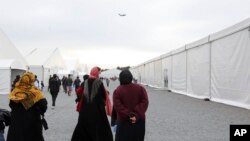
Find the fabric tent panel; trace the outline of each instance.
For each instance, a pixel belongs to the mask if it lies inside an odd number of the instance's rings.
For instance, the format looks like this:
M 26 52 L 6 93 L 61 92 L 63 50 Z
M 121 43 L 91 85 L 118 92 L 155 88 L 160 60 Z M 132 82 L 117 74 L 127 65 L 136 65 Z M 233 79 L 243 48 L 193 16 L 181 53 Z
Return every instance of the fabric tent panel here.
M 149 76 L 150 72 L 150 65 L 149 64 L 145 64 L 145 84 L 150 84 L 150 74 Z
M 64 69 L 66 68 L 64 60 L 63 60 L 59 50 L 58 48 L 36 48 L 28 54 L 25 58 L 27 61 L 29 66 L 42 66 L 46 68 Z
M 28 63 L 28 65 L 33 66 L 38 65 L 36 66 L 41 66 L 45 64 L 53 53 L 55 49 L 56 48 L 36 48 L 30 52 L 26 57 L 26 59 Z
M 0 94 L 9 94 L 11 87 L 11 78 L 10 80 L 11 74 L 11 70 L 9 69 L 0 69 Z
M 44 66 L 48 68 L 64 69 L 66 69 L 66 66 L 64 61 L 59 50 L 57 48 L 53 53 L 48 59 L 45 63 Z M 75 68 L 79 70 L 79 66 L 80 64 L 78 61 L 75 67 Z
M 148 84 L 152 86 L 153 85 L 155 84 L 154 79 L 154 62 L 150 62 L 149 65 L 149 74 L 147 74 L 149 77 L 149 83 Z
M 209 56 L 210 48 L 210 44 L 207 44 L 188 50 L 187 55 L 187 94 L 194 97 L 201 98 L 208 98 L 210 97 L 209 92 L 209 88 L 210 78 L 209 80 L 210 74 L 209 66 L 210 64 L 210 54 Z
M 25 71 L 26 70 L 12 69 L 11 70 L 11 84 L 15 79 L 17 75 L 23 76 L 22 75 Z
M 138 73 L 138 82 L 141 83 L 145 84 L 145 80 L 146 82 L 145 77 L 146 77 L 145 75 L 145 71 L 144 67 L 145 69 L 144 65 L 140 65 L 137 69 Z
M 54 75 L 51 73 L 49 68 L 44 68 L 43 73 L 43 77 L 44 85 L 47 86 L 49 85 L 49 80 L 50 76 Z
M 143 65 L 142 64 L 139 68 L 139 78 L 140 82 L 139 80 L 140 83 L 145 83 L 146 82 L 145 77 L 146 77 L 145 74 L 145 66 Z
M 20 61 L 13 59 L 0 59 L 0 69 L 17 69 L 26 70 L 26 64 L 24 64 Z
M 186 50 L 186 46 L 182 46 L 184 47 L 181 47 L 172 51 L 171 54 L 172 55 L 178 54 L 185 51 Z
M 231 26 L 218 32 L 214 33 L 210 35 L 210 41 L 213 41 L 227 36 L 228 35 L 233 34 L 247 28 L 249 29 L 250 25 L 250 18 L 247 19 L 241 22 Z
M 9 39 L 0 28 L 0 51 L 1 49 L 0 54 L 0 59 L 11 59 L 16 60 L 23 64 L 24 64 L 25 67 L 27 63 L 25 59 L 19 51 Z
M 216 41 L 212 42 L 212 73 L 211 80 L 212 82 L 211 87 L 212 87 L 211 91 L 212 99 L 225 103 L 232 105 L 241 106 L 243 105 L 246 108 L 250 109 L 250 97 L 249 93 L 250 89 L 250 66 L 249 68 L 250 60 L 250 37 L 248 29 L 243 31 L 239 32 Z
M 162 77 L 162 72 L 161 74 L 162 66 L 162 60 L 161 59 L 159 60 L 154 61 L 154 85 L 157 87 L 161 87 L 161 83 L 163 78 Z
M 199 47 L 200 46 L 208 43 L 209 41 L 209 36 L 207 36 L 203 38 L 194 42 L 190 43 L 186 45 L 186 49 L 190 49 L 195 47 Z
M 173 65 L 172 78 L 172 90 L 179 93 L 184 94 L 186 93 L 186 52 L 182 52 L 182 53 L 176 54 L 173 56 L 173 60 L 172 60 L 173 62 L 172 67 Z
M 162 84 L 162 88 L 163 87 L 170 89 L 172 88 L 171 84 L 172 82 L 172 78 L 171 80 L 172 76 L 172 72 L 171 74 L 172 70 L 172 58 L 170 55 L 169 57 L 163 58 L 162 61 L 162 70 L 161 72 L 163 76 Z
M 37 79 L 38 79 L 40 83 L 42 79 L 43 81 L 43 67 L 41 66 L 30 66 L 29 69 L 29 71 L 33 73 L 35 75 L 37 75 Z

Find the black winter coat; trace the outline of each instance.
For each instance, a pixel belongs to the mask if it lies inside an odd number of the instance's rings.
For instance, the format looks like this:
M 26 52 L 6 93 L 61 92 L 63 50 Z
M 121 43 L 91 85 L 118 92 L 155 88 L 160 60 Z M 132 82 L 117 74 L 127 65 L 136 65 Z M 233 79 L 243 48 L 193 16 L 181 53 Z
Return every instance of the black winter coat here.
M 26 110 L 25 109 L 21 103 L 16 103 L 12 101 L 11 100 L 9 105 L 12 110 L 11 113 L 11 124 L 8 131 L 7 137 L 7 141 L 44 141 L 43 135 L 42 130 L 43 132 L 42 126 L 41 115 L 42 115 L 46 112 L 47 108 L 47 100 L 45 99 L 41 99 L 41 100 L 34 104 L 30 109 Z
M 100 87 L 96 89 L 98 89 L 97 93 L 92 102 L 87 102 L 87 99 L 85 95 L 83 97 L 83 103 L 80 111 L 79 116 L 78 122 L 74 131 L 71 141 L 113 141 L 113 138 L 112 133 L 108 119 L 106 114 L 104 101 L 105 99 L 105 93 L 103 84 L 101 83 Z M 87 79 L 89 80 L 85 82 L 88 83 L 89 88 L 89 92 L 91 95 L 92 86 L 94 79 Z M 99 81 L 101 80 L 96 80 Z
M 58 93 L 59 92 L 60 84 L 61 86 L 60 81 L 61 80 L 55 79 L 57 78 L 52 78 L 49 82 L 49 86 L 50 92 L 54 93 Z

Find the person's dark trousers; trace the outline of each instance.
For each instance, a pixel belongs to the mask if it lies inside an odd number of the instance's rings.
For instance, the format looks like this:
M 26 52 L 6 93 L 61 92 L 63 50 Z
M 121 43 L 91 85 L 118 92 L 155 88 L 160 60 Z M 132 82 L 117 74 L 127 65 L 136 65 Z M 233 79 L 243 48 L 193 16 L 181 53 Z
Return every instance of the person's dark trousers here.
M 145 121 L 137 121 L 137 123 L 133 124 L 129 122 L 117 122 L 117 126 L 116 130 L 115 141 L 144 141 L 145 131 Z
M 4 130 L 1 130 L 0 128 L 0 141 L 5 141 L 4 136 Z
M 52 106 L 55 106 L 56 99 L 58 94 L 58 92 L 51 92 L 52 100 Z

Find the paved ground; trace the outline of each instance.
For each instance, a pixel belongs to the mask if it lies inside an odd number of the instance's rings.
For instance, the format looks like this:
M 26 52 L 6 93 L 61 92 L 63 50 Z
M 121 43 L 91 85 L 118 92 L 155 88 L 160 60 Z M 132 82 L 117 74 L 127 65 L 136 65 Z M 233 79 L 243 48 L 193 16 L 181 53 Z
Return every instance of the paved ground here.
M 229 141 L 229 124 L 250 124 L 250 111 L 245 109 L 235 107 L 213 102 L 209 102 L 192 98 L 182 95 L 167 92 L 167 91 L 146 87 L 149 97 L 149 108 L 147 112 L 146 133 L 145 141 Z M 49 102 L 49 108 L 45 115 L 49 126 L 49 130 L 44 131 L 44 136 L 46 141 L 70 141 L 70 139 L 77 121 L 78 114 L 75 110 L 75 102 L 74 104 L 75 95 L 69 96 L 61 92 L 58 97 L 56 109 L 52 110 L 51 107 L 51 97 L 46 91 L 45 94 Z M 7 95 L 0 95 L 0 106 L 9 109 L 8 104 Z M 111 82 L 111 86 L 108 88 L 111 93 L 118 84 L 117 82 Z

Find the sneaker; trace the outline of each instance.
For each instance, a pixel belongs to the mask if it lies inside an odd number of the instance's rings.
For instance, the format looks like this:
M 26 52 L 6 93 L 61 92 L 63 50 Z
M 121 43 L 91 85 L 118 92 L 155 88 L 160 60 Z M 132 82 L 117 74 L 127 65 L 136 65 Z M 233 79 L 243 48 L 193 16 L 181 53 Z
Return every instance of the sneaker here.
M 51 108 L 52 110 L 55 109 L 55 106 L 52 106 Z

